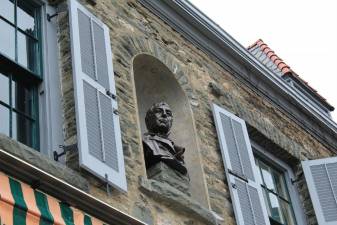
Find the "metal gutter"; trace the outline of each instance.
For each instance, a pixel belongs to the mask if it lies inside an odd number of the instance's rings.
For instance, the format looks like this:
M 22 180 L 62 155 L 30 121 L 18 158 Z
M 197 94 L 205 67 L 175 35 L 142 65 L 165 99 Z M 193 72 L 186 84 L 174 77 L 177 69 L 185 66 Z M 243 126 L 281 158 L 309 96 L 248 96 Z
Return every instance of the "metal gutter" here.
M 0 170 L 30 185 L 35 189 L 36 188 L 45 192 L 72 206 L 73 206 L 111 225 L 146 225 L 146 224 L 124 213 L 87 193 L 59 179 L 28 163 L 17 157 L 12 155 L 4 150 L 0 149 Z
M 221 28 L 186 0 L 139 0 L 141 4 L 172 27 L 173 29 L 182 34 L 185 38 L 211 57 L 211 58 L 258 94 L 264 97 L 288 116 L 296 123 L 320 141 L 324 145 L 329 148 L 337 154 L 337 125 L 332 119 L 315 109 L 293 90 L 279 77 L 274 74 L 253 56 L 227 33 Z

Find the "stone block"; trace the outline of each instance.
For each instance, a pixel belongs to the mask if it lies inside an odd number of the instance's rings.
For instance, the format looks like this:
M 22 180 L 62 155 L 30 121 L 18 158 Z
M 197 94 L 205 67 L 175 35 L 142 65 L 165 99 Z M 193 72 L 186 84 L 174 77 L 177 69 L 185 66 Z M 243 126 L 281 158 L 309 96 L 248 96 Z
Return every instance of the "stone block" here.
M 148 178 L 151 179 L 159 181 L 167 184 L 189 196 L 191 196 L 191 194 L 189 190 L 190 185 L 190 181 L 189 177 L 181 174 L 168 166 L 165 163 L 161 162 L 148 169 L 147 172 Z
M 204 207 L 198 202 L 197 202 L 190 197 L 174 188 L 166 183 L 164 183 L 151 179 L 147 179 L 143 177 L 139 177 L 140 190 L 144 193 L 150 197 L 155 199 L 155 200 L 164 204 L 179 212 L 185 213 L 191 216 L 191 218 L 197 219 L 197 220 L 206 224 L 212 224 L 216 225 L 218 222 L 224 220 L 222 218 L 212 211 Z

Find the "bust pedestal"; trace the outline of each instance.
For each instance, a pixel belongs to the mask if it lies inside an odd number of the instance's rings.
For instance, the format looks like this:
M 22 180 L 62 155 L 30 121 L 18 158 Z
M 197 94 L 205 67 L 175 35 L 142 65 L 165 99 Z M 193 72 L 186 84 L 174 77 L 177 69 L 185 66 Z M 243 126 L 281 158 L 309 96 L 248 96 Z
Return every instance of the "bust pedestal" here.
M 189 190 L 189 177 L 185 175 L 183 175 L 177 171 L 171 168 L 164 163 L 160 162 L 155 165 L 148 169 L 147 168 L 147 173 L 148 179 L 152 179 L 158 181 L 162 183 L 165 183 L 178 190 L 189 196 L 191 196 L 191 194 Z

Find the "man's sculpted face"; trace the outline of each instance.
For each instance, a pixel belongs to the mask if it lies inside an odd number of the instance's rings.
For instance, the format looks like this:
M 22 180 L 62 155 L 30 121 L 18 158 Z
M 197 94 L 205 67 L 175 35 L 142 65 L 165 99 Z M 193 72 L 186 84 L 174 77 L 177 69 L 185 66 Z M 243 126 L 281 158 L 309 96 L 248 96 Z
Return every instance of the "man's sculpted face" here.
M 163 135 L 167 135 L 169 132 L 172 126 L 173 118 L 172 112 L 168 104 L 163 102 L 155 104 L 154 104 L 147 113 L 146 116 L 145 120 L 147 128 L 150 132 Z

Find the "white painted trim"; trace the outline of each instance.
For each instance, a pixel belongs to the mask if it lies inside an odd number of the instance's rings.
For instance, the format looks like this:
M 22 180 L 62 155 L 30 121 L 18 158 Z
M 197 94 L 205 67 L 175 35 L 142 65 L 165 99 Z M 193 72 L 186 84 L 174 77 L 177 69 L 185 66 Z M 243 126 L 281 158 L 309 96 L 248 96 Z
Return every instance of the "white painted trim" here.
M 41 49 L 42 47 L 43 81 L 39 88 L 39 118 L 40 152 L 53 158 L 53 151 L 57 151 L 59 149 L 59 145 L 63 145 L 64 143 L 63 131 L 62 127 L 63 123 L 61 97 L 61 81 L 59 68 L 59 52 L 57 38 L 57 25 L 55 21 L 47 21 L 47 13 L 52 14 L 56 12 L 55 8 L 47 4 L 46 1 L 40 2 L 41 6 L 41 18 L 42 42 Z M 62 157 L 61 160 L 65 160 Z
M 106 180 L 105 175 L 108 175 L 108 182 L 113 186 L 122 191 L 127 191 L 127 187 L 124 164 L 124 159 L 119 121 L 118 115 L 113 115 L 116 146 L 117 149 L 119 171 L 117 172 L 106 164 L 97 159 L 90 154 L 89 151 L 85 110 L 85 105 L 83 85 L 84 81 L 91 85 L 99 92 L 111 99 L 112 107 L 112 111 L 117 108 L 117 101 L 112 99 L 106 95 L 106 91 L 104 87 L 82 72 L 82 68 L 80 46 L 80 42 L 78 22 L 78 15 L 77 10 L 79 9 L 98 25 L 102 27 L 104 31 L 108 68 L 110 91 L 111 93 L 115 94 L 114 76 L 112 64 L 112 55 L 108 27 L 93 15 L 83 6 L 75 0 L 69 0 L 69 12 L 71 43 L 74 86 L 76 112 L 77 130 L 77 134 L 79 153 L 79 165 L 89 171 L 103 180 Z
M 244 182 L 257 190 L 260 203 L 265 223 L 268 225 L 270 224 L 268 215 L 266 207 L 264 205 L 264 200 L 261 187 L 257 168 L 256 167 L 251 147 L 247 129 L 245 123 L 245 121 L 224 109 L 217 105 L 213 103 L 212 106 L 214 119 L 218 136 L 221 152 L 222 157 L 224 165 L 226 177 L 228 182 L 228 185 L 233 204 L 234 211 L 236 219 L 238 225 L 244 225 L 243 212 L 240 204 L 238 192 L 233 186 L 235 182 L 236 177 L 229 173 L 228 169 L 232 170 L 232 166 L 229 157 L 229 155 L 225 137 L 223 131 L 220 114 L 223 114 L 238 122 L 242 125 L 244 137 L 246 142 L 246 145 L 253 172 L 254 180 L 248 179 L 248 182 Z
M 336 225 L 336 221 L 326 222 L 323 214 L 322 207 L 320 203 L 315 184 L 312 175 L 310 168 L 311 166 L 315 165 L 319 165 L 333 163 L 337 163 L 337 157 L 331 157 L 329 158 L 325 158 L 321 159 L 313 160 L 302 161 L 302 166 L 306 180 L 310 195 L 315 212 L 317 220 L 319 224 L 320 225 Z
M 252 143 L 253 150 L 257 155 L 271 163 L 274 166 L 281 171 L 283 171 L 285 176 L 286 182 L 294 212 L 296 221 L 298 225 L 306 225 L 307 223 L 302 205 L 300 200 L 299 195 L 298 189 L 296 183 L 292 184 L 291 180 L 295 180 L 295 176 L 290 166 L 283 161 L 273 155 L 264 148 L 262 147 L 257 143 L 251 140 L 251 145 Z M 262 181 L 259 183 L 262 184 Z

